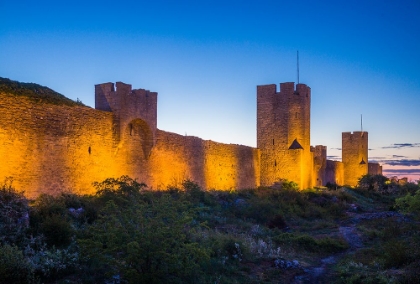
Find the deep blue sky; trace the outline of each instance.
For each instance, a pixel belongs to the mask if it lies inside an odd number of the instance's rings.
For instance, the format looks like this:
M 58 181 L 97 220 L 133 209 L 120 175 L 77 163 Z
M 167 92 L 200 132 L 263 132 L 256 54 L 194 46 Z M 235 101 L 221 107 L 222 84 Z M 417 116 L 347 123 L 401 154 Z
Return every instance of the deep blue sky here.
M 175 1 L 0 1 L 0 76 L 24 82 L 32 82 L 47 86 L 73 99 L 78 98 L 88 105 L 94 106 L 94 84 L 119 81 L 132 84 L 134 88 L 143 88 L 158 92 L 158 127 L 163 130 L 229 143 L 256 146 L 256 86 L 297 80 L 296 69 L 296 50 L 300 55 L 300 82 L 312 87 L 311 144 L 328 145 L 328 156 L 341 157 L 341 132 L 360 130 L 360 115 L 363 114 L 363 127 L 369 134 L 370 160 L 377 160 L 383 163 L 387 175 L 400 174 L 420 179 L 420 0 L 388 1 Z

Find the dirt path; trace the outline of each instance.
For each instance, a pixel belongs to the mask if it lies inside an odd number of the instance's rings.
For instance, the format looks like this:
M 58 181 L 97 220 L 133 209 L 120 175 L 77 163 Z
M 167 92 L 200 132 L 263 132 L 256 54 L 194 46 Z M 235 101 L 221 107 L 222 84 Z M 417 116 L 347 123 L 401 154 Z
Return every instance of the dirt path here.
M 358 231 L 356 225 L 363 220 L 382 219 L 394 217 L 401 218 L 401 221 L 408 221 L 407 217 L 397 212 L 389 211 L 383 212 L 375 212 L 363 213 L 347 212 L 350 218 L 340 223 L 338 230 L 339 234 L 349 243 L 349 249 L 343 253 L 333 254 L 327 257 L 320 259 L 318 266 L 304 268 L 305 273 L 295 277 L 292 282 L 293 284 L 312 283 L 326 283 L 326 279 L 332 268 L 340 259 L 349 253 L 356 251 L 364 247 L 363 243 L 362 236 Z

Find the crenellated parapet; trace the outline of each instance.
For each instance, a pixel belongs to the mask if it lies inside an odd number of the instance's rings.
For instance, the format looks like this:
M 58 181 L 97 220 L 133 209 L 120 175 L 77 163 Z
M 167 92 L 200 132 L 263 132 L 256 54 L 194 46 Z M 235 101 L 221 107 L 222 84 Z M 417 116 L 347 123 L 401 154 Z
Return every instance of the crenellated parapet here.
M 110 111 L 114 114 L 114 133 L 116 144 L 121 143 L 125 138 L 134 134 L 140 134 L 143 144 L 146 157 L 155 143 L 157 124 L 157 93 L 142 89 L 132 89 L 131 85 L 120 82 L 116 82 L 116 89 L 113 83 L 106 83 L 95 85 L 95 108 L 99 110 Z

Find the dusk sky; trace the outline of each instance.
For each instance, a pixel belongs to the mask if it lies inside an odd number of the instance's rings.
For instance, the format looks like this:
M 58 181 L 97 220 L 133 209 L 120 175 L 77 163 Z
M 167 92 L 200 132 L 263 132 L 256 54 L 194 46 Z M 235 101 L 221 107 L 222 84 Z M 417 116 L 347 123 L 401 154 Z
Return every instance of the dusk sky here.
M 79 99 L 88 106 L 94 107 L 94 84 L 120 81 L 158 93 L 158 128 L 167 131 L 195 136 L 219 142 L 256 146 L 256 85 L 297 82 L 296 53 L 299 49 L 300 67 L 300 82 L 309 85 L 312 91 L 311 124 L 311 145 L 327 145 L 327 154 L 332 159 L 341 160 L 341 132 L 361 130 L 360 116 L 363 115 L 363 130 L 369 132 L 369 160 L 381 162 L 386 176 L 406 176 L 413 180 L 420 179 L 420 0 L 380 1 L 178 1 L 41 1 L 0 1 L 0 76 L 23 82 L 31 82 L 46 86 L 74 100 Z

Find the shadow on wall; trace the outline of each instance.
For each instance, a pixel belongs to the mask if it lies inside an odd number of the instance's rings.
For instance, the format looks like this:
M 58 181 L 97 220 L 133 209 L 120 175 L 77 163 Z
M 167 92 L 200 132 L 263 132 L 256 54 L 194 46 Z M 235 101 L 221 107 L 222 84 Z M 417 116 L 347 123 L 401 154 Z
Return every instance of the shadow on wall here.
M 136 158 L 148 160 L 150 156 L 153 146 L 153 135 L 151 130 L 148 124 L 144 120 L 140 119 L 134 119 L 128 124 L 126 128 L 124 140 L 129 154 Z M 140 148 L 142 151 L 138 151 Z

